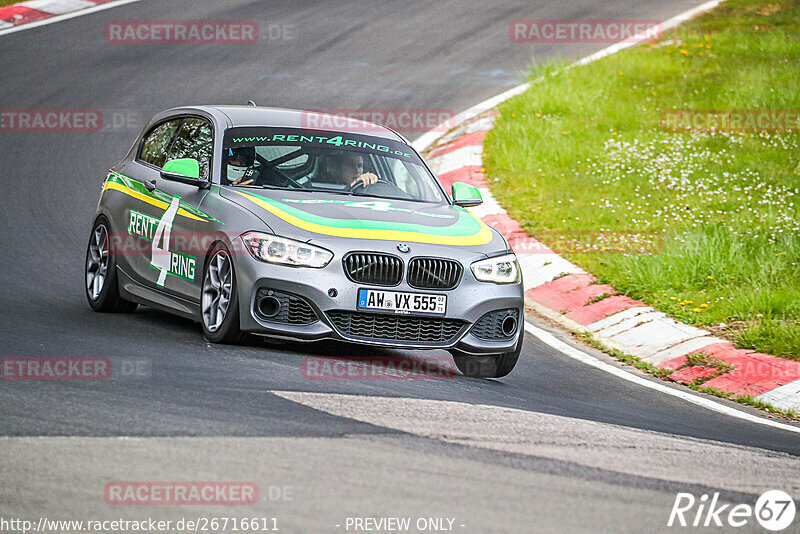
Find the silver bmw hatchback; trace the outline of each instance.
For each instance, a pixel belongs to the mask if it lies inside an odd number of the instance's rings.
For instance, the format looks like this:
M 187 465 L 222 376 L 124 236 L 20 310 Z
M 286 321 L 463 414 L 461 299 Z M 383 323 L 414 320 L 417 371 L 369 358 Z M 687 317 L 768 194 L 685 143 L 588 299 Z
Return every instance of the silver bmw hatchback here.
M 103 184 L 86 254 L 85 287 L 90 306 L 98 312 L 132 312 L 138 305 L 153 306 L 199 322 L 208 341 L 233 344 L 252 334 L 302 340 L 332 339 L 397 348 L 450 350 L 460 371 L 469 376 L 494 378 L 507 375 L 516 364 L 523 342 L 523 287 L 519 265 L 505 238 L 466 209 L 482 203 L 476 187 L 456 182 L 449 194 L 407 140 L 390 129 L 370 123 L 336 117 L 306 111 L 240 106 L 200 106 L 173 109 L 157 114 L 144 129 L 125 158 L 110 171 Z

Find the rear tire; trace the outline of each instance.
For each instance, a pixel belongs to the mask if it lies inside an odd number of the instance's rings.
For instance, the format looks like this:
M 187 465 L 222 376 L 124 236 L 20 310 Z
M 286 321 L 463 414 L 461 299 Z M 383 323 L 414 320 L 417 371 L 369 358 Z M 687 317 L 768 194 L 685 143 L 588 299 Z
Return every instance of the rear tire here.
M 474 355 L 455 349 L 451 350 L 452 357 L 459 371 L 466 376 L 476 378 L 500 378 L 509 374 L 514 368 L 519 358 L 523 344 L 524 332 L 520 330 L 518 342 L 514 350 L 510 352 L 493 355 Z
M 136 308 L 138 304 L 125 300 L 120 296 L 115 255 L 111 245 L 110 232 L 110 225 L 105 217 L 101 216 L 95 221 L 87 248 L 85 264 L 85 282 L 84 287 L 88 302 L 94 311 L 112 313 L 132 313 Z
M 205 338 L 212 343 L 221 344 L 240 344 L 249 336 L 240 330 L 238 291 L 232 255 L 223 243 L 217 243 L 209 253 L 204 268 L 201 301 L 201 322 Z

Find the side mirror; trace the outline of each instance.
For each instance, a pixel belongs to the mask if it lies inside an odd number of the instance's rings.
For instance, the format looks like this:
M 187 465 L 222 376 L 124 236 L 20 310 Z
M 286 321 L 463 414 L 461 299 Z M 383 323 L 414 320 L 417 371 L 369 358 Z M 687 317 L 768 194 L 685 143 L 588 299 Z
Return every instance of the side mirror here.
M 196 159 L 188 158 L 181 158 L 166 162 L 161 171 L 161 177 L 167 180 L 179 182 L 200 187 L 208 187 L 209 181 L 200 179 L 199 164 Z
M 462 207 L 471 207 L 480 205 L 482 202 L 482 198 L 478 188 L 472 185 L 460 182 L 454 182 L 452 185 L 452 195 L 455 205 Z

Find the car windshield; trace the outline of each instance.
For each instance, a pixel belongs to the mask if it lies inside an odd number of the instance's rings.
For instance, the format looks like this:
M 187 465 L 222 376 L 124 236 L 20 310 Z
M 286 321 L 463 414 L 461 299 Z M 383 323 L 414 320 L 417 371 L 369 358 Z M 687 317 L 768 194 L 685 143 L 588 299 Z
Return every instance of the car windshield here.
M 228 129 L 225 134 L 223 152 L 222 185 L 233 187 L 255 187 L 279 189 L 293 189 L 349 195 L 441 203 L 448 202 L 434 176 L 430 173 L 414 150 L 404 143 L 366 135 L 291 128 L 263 128 L 242 127 Z

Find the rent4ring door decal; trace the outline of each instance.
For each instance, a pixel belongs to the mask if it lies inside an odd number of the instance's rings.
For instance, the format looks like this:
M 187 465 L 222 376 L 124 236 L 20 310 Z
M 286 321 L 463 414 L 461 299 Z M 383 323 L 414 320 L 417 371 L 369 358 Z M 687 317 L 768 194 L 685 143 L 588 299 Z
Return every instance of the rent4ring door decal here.
M 194 281 L 196 273 L 196 257 L 176 251 L 169 250 L 172 226 L 180 205 L 180 197 L 175 195 L 160 220 L 154 217 L 131 209 L 128 226 L 128 234 L 139 237 L 151 242 L 151 255 L 150 266 L 160 272 L 156 284 L 163 288 L 168 274 L 190 281 Z

